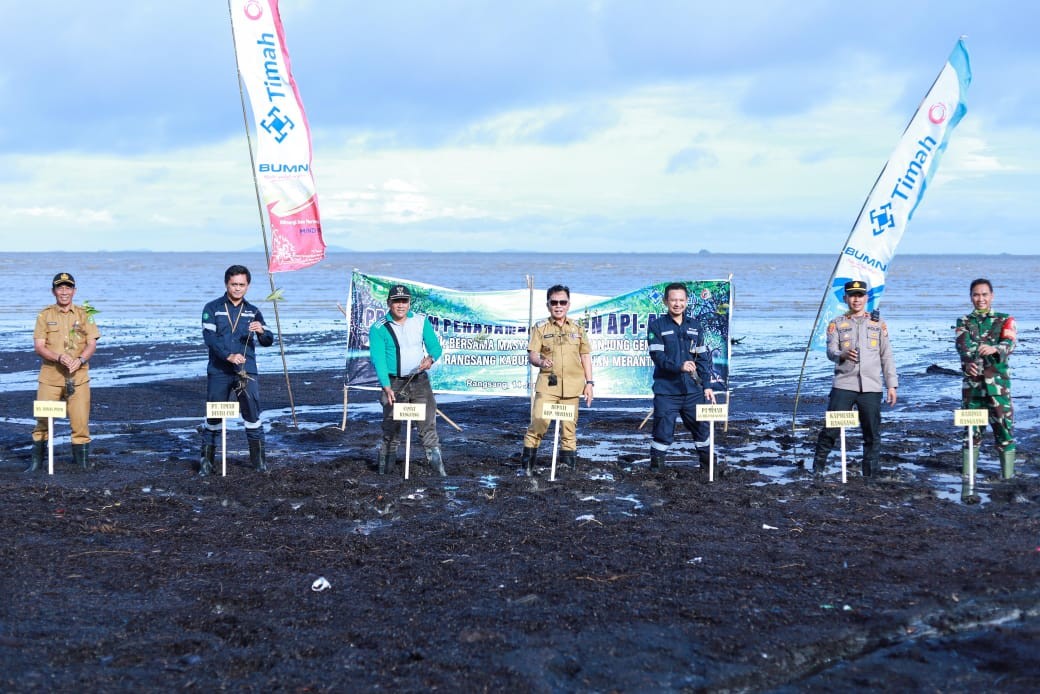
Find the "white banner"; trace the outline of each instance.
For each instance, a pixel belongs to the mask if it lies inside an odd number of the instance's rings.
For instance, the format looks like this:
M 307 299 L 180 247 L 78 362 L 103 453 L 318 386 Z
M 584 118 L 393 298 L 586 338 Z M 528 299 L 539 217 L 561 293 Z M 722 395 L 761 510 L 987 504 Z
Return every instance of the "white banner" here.
M 877 180 L 862 208 L 839 258 L 814 329 L 811 344 L 814 349 L 826 349 L 826 327 L 829 320 L 845 311 L 844 284 L 851 280 L 864 280 L 869 287 L 867 310 L 879 307 L 889 265 L 908 223 L 918 206 L 946 148 L 952 131 L 966 113 L 965 96 L 971 81 L 969 57 L 963 41 L 958 41 L 945 65 L 908 125 L 899 143 Z

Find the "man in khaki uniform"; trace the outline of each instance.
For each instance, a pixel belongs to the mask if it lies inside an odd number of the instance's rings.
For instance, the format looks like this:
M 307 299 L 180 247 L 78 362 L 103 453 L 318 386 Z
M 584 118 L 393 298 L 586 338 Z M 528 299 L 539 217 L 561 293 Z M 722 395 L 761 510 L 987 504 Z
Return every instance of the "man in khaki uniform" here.
M 88 363 L 96 349 L 96 343 L 100 336 L 92 315 L 84 307 L 72 305 L 76 287 L 74 276 L 64 272 L 55 275 L 52 281 L 52 291 L 57 303 L 43 309 L 38 315 L 33 334 L 35 351 L 43 360 L 38 380 L 37 400 L 65 400 L 72 431 L 73 459 L 85 469 L 89 469 L 89 419 L 90 397 Z M 38 419 L 33 434 L 32 462 L 26 472 L 37 471 L 43 464 L 48 428 L 47 419 Z
M 575 420 L 561 421 L 561 464 L 576 467 L 576 428 L 579 399 L 583 395 L 587 406 L 592 405 L 593 391 L 591 345 L 584 329 L 567 317 L 570 300 L 569 287 L 556 285 L 547 290 L 547 304 L 550 314 L 548 319 L 532 327 L 528 349 L 529 363 L 540 368 L 536 384 L 536 394 L 530 424 L 525 436 L 521 461 L 527 476 L 532 476 L 538 447 L 551 422 L 540 417 L 543 403 L 557 403 L 575 406 Z

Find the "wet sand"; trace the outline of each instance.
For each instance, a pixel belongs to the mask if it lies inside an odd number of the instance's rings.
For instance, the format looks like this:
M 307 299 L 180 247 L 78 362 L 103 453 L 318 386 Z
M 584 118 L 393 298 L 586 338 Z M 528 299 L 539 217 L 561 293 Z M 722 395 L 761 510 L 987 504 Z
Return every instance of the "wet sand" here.
M 946 429 L 885 420 L 884 481 L 867 484 L 853 470 L 843 486 L 834 455 L 828 481 L 819 485 L 797 467 L 814 432 L 791 435 L 789 397 L 765 388 L 743 393 L 717 443 L 727 474 L 711 483 L 682 449 L 662 474 L 646 470 L 647 433 L 637 429 L 649 402 L 601 401 L 580 415 L 578 469 L 528 478 L 515 475 L 528 406 L 521 400 L 471 400 L 443 405 L 463 431 L 440 424 L 449 477 L 441 479 L 415 460 L 411 480 L 373 471 L 380 426 L 372 394 L 351 392 L 351 419 L 341 432 L 342 376 L 336 372 L 292 375 L 300 427 L 279 415 L 269 428 L 270 473 L 249 470 L 243 431 L 231 427 L 228 476 L 197 478 L 198 426 L 205 390 L 203 378 L 94 390 L 92 472 L 72 468 L 67 443 L 58 446 L 56 475 L 26 475 L 32 392 L 0 393 L 0 530 L 5 538 L 0 580 L 0 689 L 9 691 L 187 689 L 385 691 L 783 691 L 938 690 L 1034 691 L 1040 682 L 1040 531 L 1040 488 L 1032 463 L 1021 459 L 1016 480 L 994 481 L 992 453 L 984 459 L 978 486 L 984 503 L 960 504 L 958 487 L 935 482 L 960 473 L 955 437 Z M 281 374 L 263 374 L 260 385 L 268 411 L 289 407 Z M 320 576 L 332 587 L 311 590 Z

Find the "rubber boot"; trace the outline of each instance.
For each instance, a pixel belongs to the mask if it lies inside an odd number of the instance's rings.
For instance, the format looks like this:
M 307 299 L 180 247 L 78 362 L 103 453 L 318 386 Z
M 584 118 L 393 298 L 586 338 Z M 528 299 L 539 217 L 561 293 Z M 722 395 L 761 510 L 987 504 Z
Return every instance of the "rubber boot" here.
M 73 459 L 76 464 L 80 465 L 83 470 L 90 470 L 92 466 L 89 460 L 89 444 L 71 444 Z
M 266 463 L 266 458 L 264 441 L 260 440 L 248 440 L 250 461 L 255 471 L 262 472 L 268 472 L 268 467 Z
M 32 444 L 32 456 L 30 466 L 25 469 L 24 472 L 29 473 L 35 472 L 43 467 L 44 463 L 47 441 L 36 441 L 34 440 Z
M 534 475 L 533 470 L 537 457 L 537 448 L 525 446 L 522 451 L 521 460 L 525 476 L 530 477 Z
M 1001 471 L 1001 478 L 1006 480 L 1014 477 L 1015 457 L 1017 451 L 1014 449 L 1000 451 Z
M 710 451 L 708 447 L 698 447 L 696 451 L 701 471 L 707 472 L 710 464 Z
M 214 473 L 214 462 L 216 446 L 213 444 L 203 444 L 200 458 L 200 463 L 199 476 L 203 477 Z
M 650 462 L 649 469 L 652 471 L 659 471 L 663 469 L 665 464 L 665 458 L 666 454 L 665 451 L 652 447 L 650 448 Z
M 430 465 L 440 477 L 446 477 L 446 471 L 443 462 L 441 451 L 439 447 L 425 448 L 427 460 Z
M 383 475 L 392 473 L 396 462 L 396 448 L 388 448 L 385 444 L 381 450 L 379 455 L 378 474 Z
M 564 451 L 560 450 L 560 458 L 561 466 L 567 467 L 572 471 L 576 471 L 576 451 Z
M 821 479 L 825 473 L 827 465 L 827 458 L 829 452 L 825 451 L 816 450 L 813 463 L 813 470 L 812 470 L 814 479 Z
M 974 462 L 974 471 L 977 475 L 979 460 L 980 447 L 975 447 L 973 453 L 974 454 L 973 458 L 969 459 L 969 449 L 962 449 L 962 478 L 966 479 L 970 477 L 972 473 L 972 459 Z

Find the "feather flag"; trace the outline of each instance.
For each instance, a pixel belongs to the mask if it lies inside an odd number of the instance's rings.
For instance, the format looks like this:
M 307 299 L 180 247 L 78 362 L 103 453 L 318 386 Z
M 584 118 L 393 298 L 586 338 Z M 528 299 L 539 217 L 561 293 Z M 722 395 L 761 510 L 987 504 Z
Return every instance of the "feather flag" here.
M 969 57 L 963 40 L 959 40 L 942 70 L 906 128 L 899 143 L 875 183 L 861 210 L 836 264 L 814 325 L 810 346 L 815 349 L 826 349 L 825 329 L 829 319 L 845 311 L 844 284 L 851 280 L 864 280 L 869 288 L 867 310 L 878 308 L 884 290 L 887 271 L 907 225 L 919 205 L 944 153 L 953 130 L 966 113 L 965 96 L 971 81 Z
M 325 256 L 315 183 L 311 169 L 312 153 L 309 127 L 296 83 L 293 77 L 277 0 L 228 0 L 239 76 L 249 96 L 257 144 L 253 164 L 259 195 L 267 212 L 271 235 L 269 272 L 301 269 L 317 263 Z

